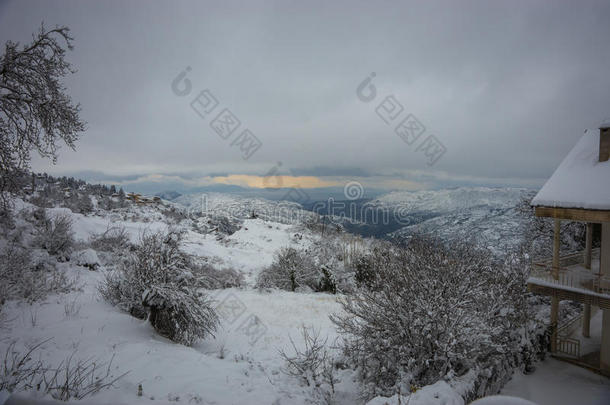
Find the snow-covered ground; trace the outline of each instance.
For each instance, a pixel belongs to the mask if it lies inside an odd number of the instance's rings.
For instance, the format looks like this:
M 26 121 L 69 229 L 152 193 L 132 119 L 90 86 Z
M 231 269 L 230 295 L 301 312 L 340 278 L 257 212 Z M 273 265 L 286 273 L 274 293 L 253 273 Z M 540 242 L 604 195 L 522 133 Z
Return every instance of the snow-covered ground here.
M 267 292 L 255 290 L 252 286 L 259 272 L 272 261 L 278 249 L 288 246 L 308 248 L 317 236 L 288 224 L 255 219 L 244 219 L 240 230 L 228 236 L 217 233 L 200 233 L 188 228 L 183 249 L 194 255 L 204 257 L 217 268 L 231 267 L 246 274 L 246 288 L 210 291 L 221 318 L 221 327 L 214 338 L 208 338 L 191 347 L 176 344 L 158 335 L 147 322 L 136 319 L 105 302 L 99 295 L 97 287 L 104 276 L 104 268 L 93 271 L 72 262 L 58 264 L 79 280 L 80 289 L 67 294 L 49 296 L 46 300 L 30 305 L 20 302 L 7 302 L 3 309 L 4 323 L 0 339 L 0 354 L 12 341 L 20 351 L 49 338 L 35 354 L 47 363 L 56 365 L 71 355 L 76 359 L 96 358 L 100 362 L 112 361 L 114 375 L 129 373 L 116 383 L 116 388 L 98 393 L 97 402 L 112 404 L 145 403 L 258 404 L 311 404 L 311 388 L 300 385 L 296 379 L 283 373 L 284 362 L 278 351 L 284 349 L 290 354 L 290 338 L 298 348 L 304 346 L 300 331 L 302 326 L 314 327 L 327 342 L 331 351 L 338 336 L 328 315 L 341 312 L 340 296 L 320 293 Z M 535 373 L 527 376 L 516 375 L 502 393 L 530 399 L 539 404 L 593 404 L 610 403 L 610 386 L 607 379 L 552 359 L 540 365 Z M 87 215 L 71 214 L 76 238 L 86 242 L 92 233 L 99 233 L 114 225 L 124 226 L 134 242 L 142 232 L 166 229 L 168 224 L 145 206 L 146 215 L 137 221 L 113 214 Z M 462 404 L 460 396 L 445 383 L 441 382 L 418 391 L 411 399 L 410 404 Z M 363 404 L 359 394 L 360 389 L 352 370 L 338 371 L 339 380 L 335 398 L 338 404 Z M 372 404 L 394 403 L 391 399 L 376 398 Z M 48 213 L 70 212 L 62 208 L 53 208 Z M 141 383 L 144 396 L 136 396 Z M 21 203 L 20 208 L 26 208 L 29 204 Z
M 37 352 L 48 364 L 57 364 L 75 352 L 74 359 L 95 357 L 100 361 L 108 361 L 113 358 L 114 375 L 130 372 L 116 384 L 117 389 L 104 390 L 96 398 L 103 403 L 148 403 L 154 398 L 156 403 L 179 402 L 184 403 L 229 404 L 304 403 L 308 395 L 307 390 L 280 370 L 283 364 L 277 350 L 284 348 L 289 352 L 289 336 L 299 345 L 303 344 L 299 334 L 301 325 L 314 326 L 332 343 L 337 335 L 327 315 L 340 310 L 335 296 L 323 294 L 304 294 L 283 292 L 265 293 L 249 290 L 224 290 L 216 292 L 215 297 L 222 316 L 222 325 L 215 338 L 205 340 L 192 347 L 179 345 L 159 336 L 146 321 L 138 320 L 104 302 L 98 295 L 96 286 L 101 278 L 100 273 L 82 269 L 72 269 L 79 272 L 84 291 L 51 297 L 44 302 L 31 305 L 12 302 L 7 305 L 8 328 L 3 334 L 3 343 L 17 339 L 19 349 L 49 339 Z M 357 389 L 347 373 L 338 390 L 339 396 L 346 399 L 345 403 L 354 403 Z M 136 397 L 139 383 L 143 386 L 144 398 Z M 251 319 L 258 319 L 257 328 L 252 328 Z
M 571 364 L 549 357 L 544 361 L 537 364 L 535 372 L 527 375 L 517 371 L 512 379 L 502 390 L 502 394 L 514 396 L 527 399 L 539 405 L 602 405 L 610 404 L 610 379 Z M 590 330 L 590 338 L 582 338 L 580 327 L 570 336 L 581 340 L 581 351 L 583 355 L 599 349 L 601 338 L 601 328 L 603 311 L 598 311 L 591 319 Z
M 539 363 L 535 372 L 528 375 L 518 372 L 513 377 L 502 390 L 502 394 L 527 399 L 539 405 L 605 405 L 610 404 L 610 380 L 604 377 L 587 370 L 553 358 L 548 358 L 543 362 Z
M 269 265 L 280 248 L 288 246 L 306 248 L 314 237 L 310 234 L 295 238 L 295 226 L 256 219 L 245 219 L 240 230 L 229 236 L 213 233 L 201 234 L 188 229 L 183 247 L 188 253 L 207 258 L 216 268 L 230 267 L 245 272 L 247 288 L 210 291 L 221 318 L 221 326 L 215 336 L 190 347 L 179 345 L 159 336 L 146 321 L 138 320 L 110 305 L 101 298 L 97 289 L 105 270 L 92 271 L 72 263 L 60 263 L 71 277 L 78 279 L 80 290 L 61 295 L 52 295 L 45 300 L 31 305 L 13 301 L 4 305 L 3 314 L 6 320 L 0 341 L 2 353 L 11 342 L 17 341 L 16 349 L 23 350 L 48 339 L 36 352 L 47 364 L 57 365 L 72 354 L 76 360 L 94 357 L 103 363 L 113 359 L 113 375 L 129 372 L 112 389 L 101 392 L 96 398 L 103 403 L 123 403 L 148 402 L 154 398 L 156 403 L 253 404 L 275 403 L 279 404 L 306 403 L 311 396 L 309 388 L 300 386 L 297 380 L 281 372 L 284 363 L 278 350 L 291 354 L 290 338 L 300 348 L 303 344 L 301 327 L 313 327 L 331 346 L 338 337 L 328 315 L 341 311 L 337 295 L 259 291 L 251 288 L 260 270 Z M 135 222 L 112 215 L 87 215 L 75 214 L 64 208 L 48 209 L 49 216 L 61 213 L 71 213 L 76 240 L 87 241 L 92 234 L 102 232 L 111 226 L 123 226 L 134 242 L 144 232 L 166 229 L 168 225 L 149 214 L 144 221 Z M 357 403 L 358 390 L 348 370 L 337 388 L 337 398 L 343 403 Z M 136 397 L 139 383 L 143 388 L 143 398 Z M 27 203 L 19 202 L 18 209 L 31 208 Z

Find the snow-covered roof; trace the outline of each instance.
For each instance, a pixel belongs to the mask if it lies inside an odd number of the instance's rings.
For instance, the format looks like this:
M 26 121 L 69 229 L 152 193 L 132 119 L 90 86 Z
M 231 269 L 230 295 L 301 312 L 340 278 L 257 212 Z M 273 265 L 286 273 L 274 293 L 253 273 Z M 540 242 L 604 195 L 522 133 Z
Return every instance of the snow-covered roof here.
M 532 206 L 542 206 L 568 208 L 577 208 L 597 210 L 610 210 L 610 160 L 605 162 L 599 162 L 599 130 L 587 130 L 586 132 L 561 163 L 532 201 Z

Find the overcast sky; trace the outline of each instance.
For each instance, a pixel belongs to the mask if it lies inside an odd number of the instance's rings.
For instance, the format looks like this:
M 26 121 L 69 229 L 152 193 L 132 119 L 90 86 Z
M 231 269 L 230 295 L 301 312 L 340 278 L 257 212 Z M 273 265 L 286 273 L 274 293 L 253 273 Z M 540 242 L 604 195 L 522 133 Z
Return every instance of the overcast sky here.
M 78 72 L 65 80 L 72 98 L 82 105 L 82 117 L 89 123 L 74 153 L 63 148 L 57 166 L 36 159 L 32 167 L 37 171 L 133 181 L 140 176 L 148 180 L 186 182 L 193 185 L 214 183 L 269 186 L 258 177 L 268 173 L 290 175 L 283 182 L 317 187 L 354 179 L 379 188 L 414 188 L 464 184 L 540 186 L 587 128 L 593 128 L 610 115 L 610 1 L 545 1 L 467 2 L 245 1 L 237 2 L 65 1 L 0 1 L 0 40 L 28 41 L 43 20 L 46 26 L 69 25 L 75 40 L 75 49 L 67 56 Z M 394 132 L 396 125 L 411 113 L 426 129 L 410 146 Z M 211 128 L 210 122 L 227 107 L 242 124 L 225 140 Z M 190 103 L 206 88 L 219 104 L 203 119 L 192 109 Z M 390 94 L 405 109 L 386 125 L 375 110 Z M 263 143 L 246 161 L 236 139 L 246 128 Z M 367 103 L 357 96 L 357 87 L 372 73 L 376 97 Z M 436 139 L 446 151 L 432 166 L 423 144 Z M 189 93 L 180 97 L 172 88 L 172 81 L 189 66 L 190 94 L 181 80 L 177 89 Z

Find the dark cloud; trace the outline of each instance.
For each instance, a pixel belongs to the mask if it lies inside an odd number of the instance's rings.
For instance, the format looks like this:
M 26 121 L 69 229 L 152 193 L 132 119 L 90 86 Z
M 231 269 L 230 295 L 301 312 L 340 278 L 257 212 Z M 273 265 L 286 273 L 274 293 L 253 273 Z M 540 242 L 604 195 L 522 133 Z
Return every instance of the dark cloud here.
M 284 171 L 320 176 L 363 176 L 382 173 L 412 180 L 423 172 L 442 184 L 466 181 L 476 184 L 532 183 L 549 176 L 586 127 L 592 127 L 610 114 L 610 3 L 606 1 L 422 2 L 289 2 L 285 1 L 201 2 L 86 2 L 76 1 L 11 1 L 0 3 L 0 39 L 27 41 L 43 19 L 47 25 L 64 24 L 72 27 L 76 47 L 69 57 L 79 71 L 66 82 L 75 100 L 80 101 L 89 128 L 78 145 L 78 153 L 64 152 L 54 172 L 100 171 L 115 175 L 175 173 L 194 178 L 212 173 L 264 175 L 280 161 Z M 224 108 L 229 108 L 264 144 L 248 161 L 243 160 L 239 149 L 219 137 L 188 105 L 198 91 L 208 88 Z M 425 155 L 402 141 L 375 113 L 375 106 L 387 95 L 392 95 L 446 146 L 447 152 L 433 167 L 427 166 Z M 367 105 L 356 97 L 356 86 L 373 71 L 378 98 Z M 183 99 L 172 92 L 171 82 L 187 65 L 194 92 Z M 49 163 L 36 161 L 35 170 L 49 170 Z

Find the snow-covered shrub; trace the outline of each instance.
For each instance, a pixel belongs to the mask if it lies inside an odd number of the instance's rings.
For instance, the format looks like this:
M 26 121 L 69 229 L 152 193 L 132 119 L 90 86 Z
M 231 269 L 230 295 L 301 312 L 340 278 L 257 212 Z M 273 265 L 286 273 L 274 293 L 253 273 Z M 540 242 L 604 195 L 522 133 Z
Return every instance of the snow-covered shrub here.
M 93 395 L 102 390 L 110 388 L 127 373 L 115 376 L 112 365 L 112 358 L 108 363 L 100 362 L 93 358 L 85 360 L 76 360 L 71 356 L 64 360 L 56 367 L 51 366 L 40 360 L 33 360 L 34 354 L 47 340 L 36 344 L 27 351 L 17 351 L 14 343 L 8 346 L 0 365 L 0 391 L 6 391 L 12 393 L 26 391 L 36 391 L 43 395 L 49 395 L 57 400 L 66 401 L 73 399 L 79 400 Z
M 193 273 L 198 275 L 204 280 L 205 288 L 208 289 L 214 289 L 237 288 L 244 286 L 244 278 L 243 273 L 231 268 L 217 269 L 207 263 L 198 266 L 193 269 Z
M 187 216 L 184 211 L 183 211 L 172 206 L 168 209 L 164 210 L 163 213 L 167 221 L 174 224 L 178 224 L 183 220 L 187 218 Z
M 225 216 L 214 216 L 207 222 L 218 231 L 227 235 L 231 235 L 240 229 L 241 223 L 235 220 L 232 220 Z
M 10 242 L 0 252 L 0 296 L 0 305 L 11 299 L 22 299 L 28 302 L 33 302 L 44 298 L 50 293 L 67 292 L 72 288 L 74 283 L 67 278 L 65 273 L 57 268 L 55 260 L 49 257 L 47 253 L 39 251 L 33 254 L 28 248 L 14 242 Z
M 301 329 L 301 333 L 304 344 L 303 348 L 299 349 L 291 337 L 289 338 L 294 353 L 289 355 L 281 348 L 279 352 L 285 363 L 285 367 L 281 369 L 283 373 L 295 378 L 304 386 L 310 387 L 316 403 L 333 403 L 333 399 L 335 392 L 335 385 L 339 382 L 336 376 L 334 362 L 327 348 L 327 339 L 322 339 L 319 332 L 312 328 L 308 328 L 303 325 Z
M 96 270 L 101 264 L 100 260 L 95 250 L 89 248 L 89 249 L 80 250 L 72 253 L 70 257 L 71 262 L 75 263 L 77 265 L 81 266 L 86 267 L 91 270 Z
M 108 252 L 116 252 L 127 248 L 130 242 L 129 236 L 124 227 L 118 226 L 109 226 L 104 232 L 91 235 L 90 242 L 91 247 L 96 250 Z
M 315 265 L 311 258 L 306 252 L 291 248 L 282 248 L 276 255 L 274 262 L 260 273 L 257 282 L 257 287 L 262 288 L 277 288 L 285 290 L 294 291 L 298 289 L 307 288 L 314 290 L 318 289 L 320 279 L 319 270 Z
M 214 333 L 218 322 L 218 317 L 212 306 L 212 302 L 202 293 L 185 285 L 179 286 L 172 284 L 159 285 L 153 285 L 143 293 L 143 305 L 150 309 L 149 320 L 157 332 L 173 341 L 187 345 L 191 345 L 198 340 Z
M 405 393 L 411 385 L 424 386 L 443 378 L 462 375 L 471 370 L 493 370 L 497 362 L 508 357 L 510 362 L 516 357 L 521 356 L 520 347 L 527 318 L 525 266 L 517 261 L 497 262 L 487 254 L 466 245 L 443 245 L 432 240 L 416 237 L 404 248 L 388 249 L 377 256 L 381 260 L 370 263 L 377 276 L 371 288 L 362 288 L 355 295 L 346 297 L 342 303 L 345 314 L 331 317 L 344 336 L 344 354 L 358 369 L 368 395 L 391 395 L 400 390 Z
M 199 290 L 207 285 L 204 276 L 193 270 L 197 269 L 188 255 L 180 250 L 181 233 L 170 229 L 167 233 L 160 232 L 141 235 L 140 240 L 124 263 L 120 263 L 117 270 L 107 274 L 105 281 L 99 287 L 101 295 L 110 302 L 139 318 L 149 317 L 151 323 L 159 333 L 180 343 L 191 344 L 197 339 L 213 332 L 218 325 L 218 318 L 210 303 Z
M 60 213 L 49 219 L 45 214 L 37 223 L 36 234 L 34 241 L 35 245 L 44 249 L 51 255 L 63 258 L 67 257 L 73 247 L 74 241 L 72 229 L 72 220 L 69 214 L 64 213 Z
M 374 283 L 376 275 L 374 271 L 374 254 L 366 254 L 362 255 L 355 260 L 355 273 L 354 277 L 356 282 L 358 286 L 370 286 Z
M 322 276 L 319 283 L 318 291 L 323 292 L 328 292 L 333 294 L 337 294 L 337 281 L 334 272 L 326 265 L 321 265 L 320 269 Z
M 90 195 L 85 192 L 80 192 L 72 191 L 69 197 L 65 198 L 62 202 L 62 206 L 67 208 L 76 213 L 87 214 L 93 212 L 93 204 Z

